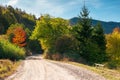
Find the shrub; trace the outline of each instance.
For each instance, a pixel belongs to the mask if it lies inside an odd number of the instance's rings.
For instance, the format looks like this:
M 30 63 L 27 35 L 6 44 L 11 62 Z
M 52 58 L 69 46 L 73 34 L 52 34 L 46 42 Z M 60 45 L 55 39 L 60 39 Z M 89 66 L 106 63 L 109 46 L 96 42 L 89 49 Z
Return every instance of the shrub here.
M 77 61 L 79 59 L 80 55 L 79 55 L 77 50 L 78 44 L 77 46 L 77 41 L 74 37 L 66 35 L 60 37 L 56 40 L 55 45 L 55 52 L 59 53 L 59 55 L 54 54 L 57 56 L 54 56 L 54 58 L 59 56 L 60 58 L 64 60 Z M 61 57 L 61 55 L 62 55 L 62 56 Z
M 44 58 L 48 59 L 52 59 L 52 57 L 51 53 L 47 50 L 45 51 L 43 57 L 44 55 Z
M 64 53 L 63 56 L 63 60 L 68 61 L 78 61 L 80 57 L 80 55 L 76 53 Z
M 108 62 L 108 67 L 112 69 L 115 69 L 120 68 L 120 60 L 110 60 L 110 62 Z
M 60 37 L 56 40 L 55 44 L 55 48 L 56 52 L 57 52 L 61 54 L 65 53 L 69 53 L 73 52 L 76 53 L 77 46 L 77 42 L 75 38 L 71 36 L 69 36 L 65 35 Z
M 120 28 L 115 28 L 111 34 L 106 35 L 107 43 L 106 47 L 107 45 L 107 51 L 106 49 L 107 54 L 110 59 L 109 60 L 109 66 L 112 68 L 118 68 L 119 67 L 120 69 Z
M 58 53 L 56 53 L 52 55 L 52 59 L 55 60 L 60 61 L 62 59 L 62 55 Z
M 43 50 L 42 50 L 40 42 L 37 40 L 29 40 L 28 45 L 27 45 L 29 49 L 33 52 L 41 54 L 42 52 L 43 54 Z
M 9 60 L 5 59 L 4 61 L 4 59 L 0 59 L 0 80 L 5 80 L 2 78 L 6 78 L 5 77 L 9 76 L 14 73 L 15 69 L 16 70 L 20 63 L 19 61 L 13 62 Z
M 0 40 L 0 58 L 7 59 L 15 60 L 22 59 L 25 57 L 25 50 L 24 49 L 19 47 L 15 45 L 14 45 L 8 41 L 1 39 Z
M 8 28 L 7 32 L 8 38 L 9 36 L 9 41 L 21 47 L 23 47 L 27 45 L 26 41 L 27 37 L 27 35 L 24 29 L 24 25 L 16 23 L 17 24 L 13 24 Z
M 99 51 L 100 53 L 100 51 L 99 47 L 95 44 L 90 42 L 88 45 L 86 51 L 87 49 L 87 52 L 84 56 L 85 59 L 90 63 L 101 62 L 98 60 L 101 60 L 100 57 L 101 59 L 100 55 Z M 88 52 L 89 52 L 89 53 L 88 54 Z

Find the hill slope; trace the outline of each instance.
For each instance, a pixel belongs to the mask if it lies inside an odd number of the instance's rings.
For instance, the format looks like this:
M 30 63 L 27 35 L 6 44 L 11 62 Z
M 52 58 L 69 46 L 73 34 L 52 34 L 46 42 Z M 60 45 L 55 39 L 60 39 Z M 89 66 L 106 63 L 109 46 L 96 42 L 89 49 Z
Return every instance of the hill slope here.
M 92 19 L 92 24 L 93 26 L 97 24 L 99 22 L 100 22 L 103 28 L 105 33 L 111 33 L 112 31 L 115 27 L 119 27 L 120 26 L 120 22 L 107 22 L 98 20 Z M 73 17 L 75 18 L 71 18 L 70 21 L 71 24 L 74 25 L 78 22 L 78 17 Z
M 11 7 L 13 6 L 7 6 L 3 7 L 5 6 L 0 6 L 0 34 L 2 34 L 6 33 L 6 31 L 11 24 L 20 23 L 24 24 L 26 28 L 31 29 L 29 30 L 33 30 L 34 27 L 33 27 L 35 24 L 36 19 L 34 15 L 29 14 L 24 11 L 21 11 L 23 10 L 16 8 Z

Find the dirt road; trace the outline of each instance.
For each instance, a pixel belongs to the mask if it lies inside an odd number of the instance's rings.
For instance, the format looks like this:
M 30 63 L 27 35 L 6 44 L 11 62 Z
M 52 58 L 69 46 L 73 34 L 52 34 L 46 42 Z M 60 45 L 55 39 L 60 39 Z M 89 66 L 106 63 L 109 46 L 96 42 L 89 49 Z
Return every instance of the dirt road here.
M 59 62 L 53 62 L 45 60 L 39 57 L 32 56 L 32 57 L 27 58 L 27 60 L 23 61 L 23 63 L 20 67 L 17 72 L 8 78 L 4 80 L 106 80 L 106 79 L 99 75 L 94 73 L 94 72 L 88 70 L 84 68 L 78 67 L 77 67 L 73 65 L 68 64 Z

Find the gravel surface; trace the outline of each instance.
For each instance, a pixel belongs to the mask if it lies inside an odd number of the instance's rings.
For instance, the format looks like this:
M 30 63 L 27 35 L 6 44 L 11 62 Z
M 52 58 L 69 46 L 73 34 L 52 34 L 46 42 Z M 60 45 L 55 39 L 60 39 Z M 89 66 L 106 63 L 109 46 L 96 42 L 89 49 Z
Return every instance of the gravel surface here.
M 16 73 L 9 77 L 4 80 L 106 80 L 105 78 L 97 74 L 95 74 L 95 73 L 84 68 L 75 66 L 70 64 L 64 63 L 59 62 L 49 61 L 43 59 L 39 56 L 35 57 L 37 56 L 33 56 L 29 57 L 25 60 L 23 62 L 19 68 L 16 72 Z

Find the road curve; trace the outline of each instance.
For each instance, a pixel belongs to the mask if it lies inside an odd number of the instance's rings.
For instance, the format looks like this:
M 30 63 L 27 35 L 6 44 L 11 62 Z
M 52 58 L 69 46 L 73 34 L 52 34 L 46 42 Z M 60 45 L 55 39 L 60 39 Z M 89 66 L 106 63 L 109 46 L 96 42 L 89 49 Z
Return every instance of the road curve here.
M 97 74 L 96 74 L 93 72 L 81 67 L 79 67 L 65 63 L 57 62 L 53 62 L 45 60 L 41 58 L 36 57 L 38 58 L 35 57 L 35 56 L 30 58 L 29 58 L 26 60 L 24 60 L 17 72 L 11 76 L 5 79 L 6 80 L 106 80 L 105 78 Z

